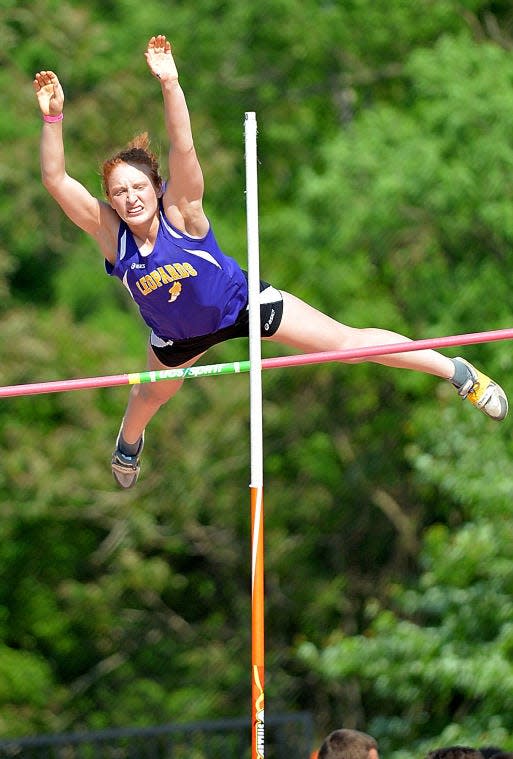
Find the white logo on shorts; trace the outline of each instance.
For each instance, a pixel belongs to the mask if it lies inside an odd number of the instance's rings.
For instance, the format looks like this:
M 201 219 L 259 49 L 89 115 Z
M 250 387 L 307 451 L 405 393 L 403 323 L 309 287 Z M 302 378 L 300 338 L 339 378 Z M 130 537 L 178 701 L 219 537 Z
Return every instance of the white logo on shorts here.
M 275 311 L 274 307 L 271 311 L 271 312 L 270 316 L 267 322 L 265 323 L 264 328 L 265 331 L 269 331 L 270 328 L 274 320 L 275 315 Z

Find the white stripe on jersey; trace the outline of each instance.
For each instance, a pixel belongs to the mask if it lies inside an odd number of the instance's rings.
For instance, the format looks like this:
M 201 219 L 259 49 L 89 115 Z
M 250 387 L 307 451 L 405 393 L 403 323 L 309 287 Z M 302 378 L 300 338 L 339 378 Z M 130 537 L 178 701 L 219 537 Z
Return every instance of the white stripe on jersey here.
M 183 249 L 188 253 L 197 256 L 216 266 L 221 269 L 223 269 L 219 263 L 208 251 L 187 249 Z
M 162 212 L 160 214 L 160 219 L 163 224 L 170 235 L 178 239 L 183 239 L 183 236 L 181 235 L 172 228 L 167 222 Z
M 120 251 L 119 260 L 122 261 L 126 253 L 126 228 L 120 240 L 119 251 Z

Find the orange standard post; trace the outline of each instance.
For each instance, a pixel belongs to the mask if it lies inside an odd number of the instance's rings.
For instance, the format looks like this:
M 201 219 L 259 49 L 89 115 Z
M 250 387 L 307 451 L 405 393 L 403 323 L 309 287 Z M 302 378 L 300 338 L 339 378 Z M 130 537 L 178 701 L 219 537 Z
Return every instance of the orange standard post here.
M 265 750 L 264 745 L 264 645 L 264 569 L 263 516 L 263 487 L 251 487 L 251 522 L 252 544 L 252 759 L 263 759 Z

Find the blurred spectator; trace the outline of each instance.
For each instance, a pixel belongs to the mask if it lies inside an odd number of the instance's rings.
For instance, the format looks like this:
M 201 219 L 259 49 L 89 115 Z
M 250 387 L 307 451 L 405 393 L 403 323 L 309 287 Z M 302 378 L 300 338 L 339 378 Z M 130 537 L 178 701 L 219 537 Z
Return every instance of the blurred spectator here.
M 378 748 L 377 741 L 371 736 L 356 730 L 348 729 L 337 729 L 328 735 L 323 742 L 317 754 L 317 759 L 379 759 Z
M 450 746 L 448 747 L 443 747 L 432 751 L 427 754 L 426 759 L 483 759 L 483 756 L 480 750 L 464 746 Z

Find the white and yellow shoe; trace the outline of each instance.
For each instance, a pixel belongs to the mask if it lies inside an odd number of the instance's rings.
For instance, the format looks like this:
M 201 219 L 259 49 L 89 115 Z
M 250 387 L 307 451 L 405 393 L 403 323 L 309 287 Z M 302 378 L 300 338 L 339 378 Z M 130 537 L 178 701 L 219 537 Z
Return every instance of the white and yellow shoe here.
M 469 374 L 469 378 L 461 387 L 457 388 L 458 394 L 464 399 L 466 399 L 489 417 L 497 421 L 503 420 L 506 416 L 508 412 L 508 402 L 507 397 L 503 389 L 494 381 L 489 377 L 478 370 L 465 359 L 459 357 L 452 360 L 455 362 L 461 362 L 467 367 Z

